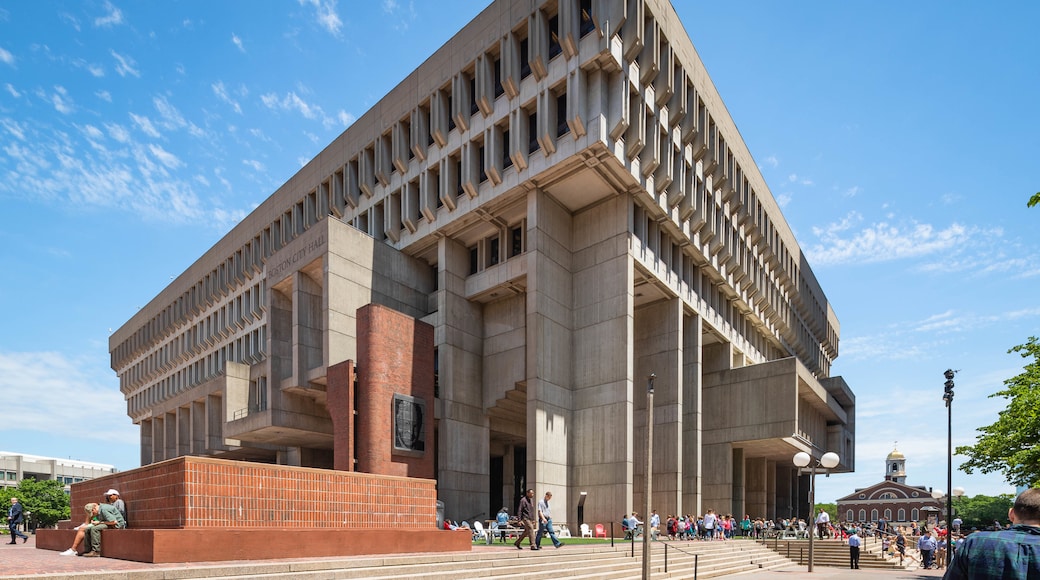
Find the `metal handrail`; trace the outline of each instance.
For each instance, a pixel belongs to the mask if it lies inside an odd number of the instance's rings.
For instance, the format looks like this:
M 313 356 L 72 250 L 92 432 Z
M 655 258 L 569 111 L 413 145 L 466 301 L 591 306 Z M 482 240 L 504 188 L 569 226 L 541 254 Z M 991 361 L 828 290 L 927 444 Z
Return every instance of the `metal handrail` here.
M 699 554 L 689 552 L 677 546 L 664 543 L 664 573 L 668 574 L 668 551 L 670 546 L 673 549 L 681 552 L 689 556 L 694 556 L 694 580 L 696 580 L 698 575 L 699 559 Z

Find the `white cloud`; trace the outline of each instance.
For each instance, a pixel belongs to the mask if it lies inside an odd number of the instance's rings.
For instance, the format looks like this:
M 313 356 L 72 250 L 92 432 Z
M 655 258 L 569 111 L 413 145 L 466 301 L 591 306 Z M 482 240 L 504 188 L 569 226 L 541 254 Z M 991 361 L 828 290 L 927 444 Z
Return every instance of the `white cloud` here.
M 394 28 L 399 31 L 408 29 L 411 22 L 415 20 L 416 14 L 413 2 L 409 2 L 407 8 L 403 10 L 398 0 L 383 0 L 382 5 L 384 13 L 399 19 L 394 25 Z
M 131 118 L 141 131 L 147 135 L 154 138 L 159 138 L 160 134 L 155 128 L 149 118 L 144 116 L 140 116 L 133 113 L 130 113 Z
M 247 159 L 243 160 L 243 164 L 252 169 L 256 172 L 261 172 L 265 171 L 265 166 L 261 162 L 256 160 Z
M 4 402 L 6 417 L 16 418 L 15 423 L 22 437 L 31 437 L 30 432 L 41 432 L 59 438 L 96 441 L 100 444 L 109 443 L 136 444 L 139 437 L 139 430 L 125 416 L 120 420 L 94 422 L 89 428 L 84 428 L 84 422 L 92 417 L 112 417 L 112 409 L 125 408 L 126 401 L 118 389 L 118 381 L 107 368 L 97 364 L 94 354 L 75 359 L 58 352 L 0 352 L 0 396 Z
M 122 12 L 110 2 L 106 1 L 105 6 L 107 13 L 105 16 L 99 17 L 94 20 L 94 25 L 97 27 L 109 27 L 123 23 Z
M 224 85 L 223 81 L 221 81 L 211 85 L 213 92 L 219 99 L 227 104 L 229 104 L 236 113 L 241 114 L 242 110 L 240 104 L 229 95 Z
M 15 98 L 21 98 L 21 93 L 14 88 L 10 83 L 5 83 L 5 88 L 10 95 Z
M 124 77 L 128 75 L 136 77 L 140 77 L 139 71 L 134 68 L 136 64 L 132 58 L 121 55 L 110 49 L 110 53 L 117 62 L 116 67 L 117 73 Z
M 103 132 L 98 128 L 88 124 L 83 127 L 83 132 L 88 138 L 97 140 L 105 138 Z
M 320 26 L 335 36 L 339 35 L 342 23 L 336 12 L 336 0 L 299 0 L 300 4 L 304 6 L 309 5 L 315 9 L 317 20 Z
M 114 140 L 121 143 L 129 143 L 131 139 L 130 132 L 120 125 L 112 123 L 104 125 L 110 137 Z
M 245 49 L 241 39 L 236 34 L 232 33 L 232 37 L 231 38 L 232 42 L 241 52 L 246 53 Z
M 25 140 L 25 131 L 17 121 L 7 118 L 1 119 L 0 123 L 6 131 L 16 139 L 23 141 Z
M 149 149 L 154 157 L 155 156 L 165 167 L 172 169 L 176 169 L 182 166 L 183 164 L 176 156 L 168 152 L 160 146 L 154 144 L 150 144 Z
M 14 56 L 8 51 L 2 47 L 0 47 L 0 62 L 13 66 L 15 61 Z
M 188 125 L 183 116 L 176 107 L 169 103 L 164 96 L 153 98 L 153 103 L 162 120 L 160 124 L 164 129 L 173 130 L 183 128 Z
M 306 118 L 313 120 L 320 120 L 325 129 L 336 127 L 345 127 L 354 122 L 355 117 L 345 111 L 341 110 L 334 116 L 327 115 L 320 106 L 308 103 L 301 98 L 294 90 L 280 98 L 274 93 L 265 94 L 261 96 L 262 103 L 270 109 L 279 110 L 296 111 Z
M 778 168 L 779 164 L 778 158 L 774 155 L 769 155 L 771 156 L 766 157 L 764 161 L 766 165 L 768 165 L 774 168 Z
M 87 69 L 93 76 L 97 78 L 104 77 L 105 73 L 103 67 L 100 65 L 92 64 L 87 65 Z
M 977 242 L 980 236 L 1000 237 L 1002 232 L 998 230 L 986 230 L 955 223 L 939 230 L 932 225 L 912 221 L 902 224 L 883 222 L 874 223 L 854 230 L 863 217 L 854 211 L 840 221 L 823 227 L 813 227 L 812 232 L 819 239 L 818 243 L 805 245 L 805 253 L 813 265 L 825 265 L 855 263 L 872 263 L 912 258 L 918 258 L 941 254 L 944 261 L 950 260 L 951 253 Z
M 62 114 L 69 114 L 74 111 L 74 107 L 69 97 L 65 88 L 61 86 L 55 86 L 55 92 L 50 96 L 50 100 L 55 109 Z
M 107 102 L 112 103 L 112 97 L 110 93 L 106 90 L 98 90 L 95 94 L 98 98 Z
M 791 194 L 786 193 L 782 193 L 777 195 L 775 199 L 779 207 L 783 208 L 787 206 L 791 202 L 792 198 Z
M 854 197 L 858 194 L 860 190 L 859 186 L 854 186 L 847 189 L 843 192 L 843 197 Z

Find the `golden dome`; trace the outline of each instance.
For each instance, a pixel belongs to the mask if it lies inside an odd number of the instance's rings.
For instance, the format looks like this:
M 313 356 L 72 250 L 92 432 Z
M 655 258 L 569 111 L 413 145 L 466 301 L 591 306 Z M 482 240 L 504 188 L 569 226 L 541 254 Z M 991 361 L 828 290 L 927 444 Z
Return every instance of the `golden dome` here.
M 887 460 L 905 460 L 905 456 L 897 449 L 893 449 L 893 451 L 887 456 Z

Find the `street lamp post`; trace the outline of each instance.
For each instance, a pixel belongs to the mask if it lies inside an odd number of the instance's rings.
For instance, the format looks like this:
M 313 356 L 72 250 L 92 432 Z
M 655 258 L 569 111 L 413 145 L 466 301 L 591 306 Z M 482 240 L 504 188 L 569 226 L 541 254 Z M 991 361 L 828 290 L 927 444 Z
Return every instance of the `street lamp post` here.
M 956 371 L 948 368 L 944 373 L 945 382 L 943 399 L 948 412 L 948 450 L 947 457 L 948 461 L 947 478 L 947 490 L 952 490 L 952 459 L 953 455 L 952 444 L 952 401 L 954 397 L 954 383 L 953 379 Z M 953 518 L 952 513 L 952 501 L 947 501 L 947 523 L 948 535 L 947 537 L 948 547 L 950 538 L 949 533 Z M 951 558 L 947 558 L 948 563 Z
M 810 467 L 809 509 L 810 508 L 809 518 L 806 521 L 809 533 L 808 573 L 813 572 L 814 554 L 813 534 L 815 521 L 815 483 L 816 467 L 822 467 L 826 469 L 830 469 L 837 466 L 840 461 L 839 456 L 833 452 L 827 452 L 820 459 L 816 461 L 806 452 L 799 452 L 794 455 L 793 460 L 794 465 L 800 468 Z
M 647 444 L 646 477 L 645 508 L 643 516 L 643 557 L 642 580 L 649 580 L 650 576 L 650 525 L 649 517 L 652 509 L 652 471 L 654 408 L 654 383 L 656 376 L 654 372 L 648 376 L 647 385 Z

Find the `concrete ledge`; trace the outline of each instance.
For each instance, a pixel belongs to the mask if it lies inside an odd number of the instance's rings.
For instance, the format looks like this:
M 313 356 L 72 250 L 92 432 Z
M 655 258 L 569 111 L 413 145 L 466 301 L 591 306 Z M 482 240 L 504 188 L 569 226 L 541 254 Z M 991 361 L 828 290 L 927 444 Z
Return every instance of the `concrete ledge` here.
M 417 530 L 384 528 L 368 529 L 269 528 L 195 529 L 112 529 L 102 531 L 102 557 L 152 563 L 166 563 L 297 558 L 433 552 L 468 552 L 473 548 L 469 531 Z M 72 545 L 77 531 L 69 529 L 39 529 L 36 534 L 36 548 L 63 551 Z

